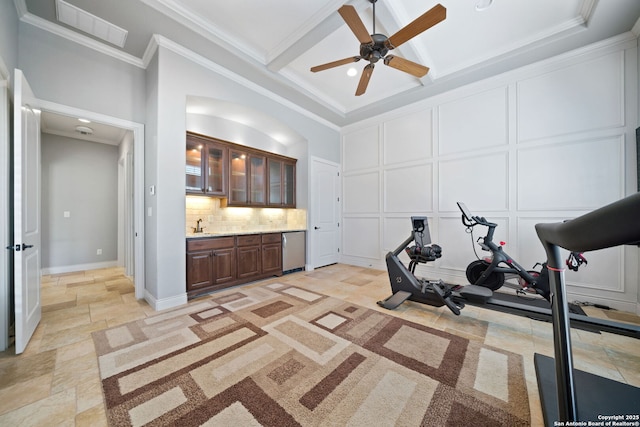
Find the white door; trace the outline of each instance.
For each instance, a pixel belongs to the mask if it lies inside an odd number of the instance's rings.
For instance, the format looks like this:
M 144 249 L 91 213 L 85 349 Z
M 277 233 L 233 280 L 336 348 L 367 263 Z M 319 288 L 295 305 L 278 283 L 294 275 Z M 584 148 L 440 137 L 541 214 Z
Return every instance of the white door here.
M 41 318 L 40 289 L 40 251 L 41 243 L 40 234 L 41 230 L 40 221 L 40 113 L 36 106 L 36 99 L 21 71 L 15 69 L 14 92 L 14 246 L 15 256 L 14 260 L 15 288 L 15 340 L 16 354 L 23 353 Z
M 339 222 L 340 218 L 340 183 L 339 168 L 337 164 L 314 158 L 312 162 L 311 184 L 312 192 L 312 208 L 310 228 L 312 246 L 312 267 L 316 268 L 339 262 L 340 234 Z

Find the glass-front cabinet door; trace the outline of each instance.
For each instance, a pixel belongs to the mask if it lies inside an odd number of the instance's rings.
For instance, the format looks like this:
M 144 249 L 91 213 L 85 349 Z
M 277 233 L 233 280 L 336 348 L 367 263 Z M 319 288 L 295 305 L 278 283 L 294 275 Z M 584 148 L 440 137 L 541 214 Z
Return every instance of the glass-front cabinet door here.
M 206 181 L 207 183 L 206 190 L 207 194 L 225 196 L 226 194 L 226 169 L 227 165 L 226 152 L 226 148 L 220 145 L 209 143 L 207 146 L 208 155 L 206 161 L 207 166 L 206 171 Z
M 250 155 L 249 173 L 250 175 L 249 187 L 250 193 L 250 205 L 266 205 L 266 158 L 263 156 Z
M 291 208 L 295 208 L 295 161 L 283 160 L 279 158 L 268 158 L 268 206 L 274 207 Z
M 202 152 L 204 145 L 202 142 L 188 140 L 186 146 L 186 193 L 197 193 L 202 194 L 204 190 L 203 163 Z
M 296 194 L 295 184 L 296 180 L 296 167 L 295 163 L 285 162 L 282 177 L 283 184 L 282 185 L 282 204 L 286 207 L 296 207 L 295 193 Z
M 278 160 L 272 159 L 268 159 L 268 205 L 282 205 L 282 162 Z
M 247 153 L 242 152 L 231 149 L 229 154 L 230 158 L 230 178 L 228 199 L 230 204 L 236 204 L 244 205 L 248 203 L 247 159 Z

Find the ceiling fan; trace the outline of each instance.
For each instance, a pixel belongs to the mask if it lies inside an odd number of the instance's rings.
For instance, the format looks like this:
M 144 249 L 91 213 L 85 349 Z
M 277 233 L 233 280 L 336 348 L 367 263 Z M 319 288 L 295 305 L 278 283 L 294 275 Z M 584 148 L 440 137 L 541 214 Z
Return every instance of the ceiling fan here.
M 354 7 L 350 5 L 343 5 L 338 12 L 360 42 L 360 55 L 312 67 L 309 71 L 316 72 L 359 61 L 361 59 L 369 60 L 369 64 L 364 67 L 355 95 L 359 96 L 365 93 L 376 62 L 383 60 L 384 64 L 417 77 L 422 77 L 428 73 L 429 68 L 422 65 L 394 55 L 387 55 L 388 51 L 397 47 L 442 21 L 446 18 L 446 8 L 438 4 L 398 31 L 390 37 L 375 33 L 375 4 L 377 0 L 369 0 L 373 5 L 373 34 L 369 34 L 365 26 L 359 17 Z

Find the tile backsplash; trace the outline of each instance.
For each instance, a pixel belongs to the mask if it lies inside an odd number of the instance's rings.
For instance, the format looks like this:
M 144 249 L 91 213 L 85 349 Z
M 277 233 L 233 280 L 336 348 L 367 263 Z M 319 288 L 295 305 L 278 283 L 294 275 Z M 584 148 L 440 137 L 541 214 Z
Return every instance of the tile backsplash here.
M 307 221 L 307 210 L 299 209 L 255 208 L 222 207 L 221 203 L 222 199 L 208 197 L 186 196 L 186 235 L 192 234 L 198 219 L 202 219 L 201 225 L 205 233 L 236 232 L 282 230 L 301 230 L 306 229 Z

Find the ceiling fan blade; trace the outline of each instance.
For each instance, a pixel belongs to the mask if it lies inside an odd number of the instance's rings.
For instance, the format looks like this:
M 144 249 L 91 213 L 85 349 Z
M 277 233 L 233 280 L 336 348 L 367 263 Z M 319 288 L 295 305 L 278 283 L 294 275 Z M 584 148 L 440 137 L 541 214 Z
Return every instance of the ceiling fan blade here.
M 385 42 L 385 46 L 390 49 L 394 49 L 407 41 L 442 21 L 446 18 L 446 8 L 440 4 L 437 5 L 395 33 Z
M 365 93 L 375 65 L 371 63 L 364 67 L 363 72 L 358 85 L 355 95 L 359 96 Z
M 312 67 L 310 70 L 312 72 L 316 72 L 321 71 L 339 66 L 359 61 L 362 58 L 358 56 L 354 57 L 351 57 L 339 60 L 324 64 Z
M 429 69 L 428 67 L 422 65 L 406 59 L 392 55 L 387 55 L 384 59 L 384 64 L 391 67 L 410 74 L 416 77 L 420 78 L 424 76 L 428 73 Z
M 360 42 L 364 44 L 372 44 L 374 43 L 368 31 L 357 13 L 356 9 L 350 5 L 343 5 L 338 11 L 347 25 L 349 26 L 351 30 Z

